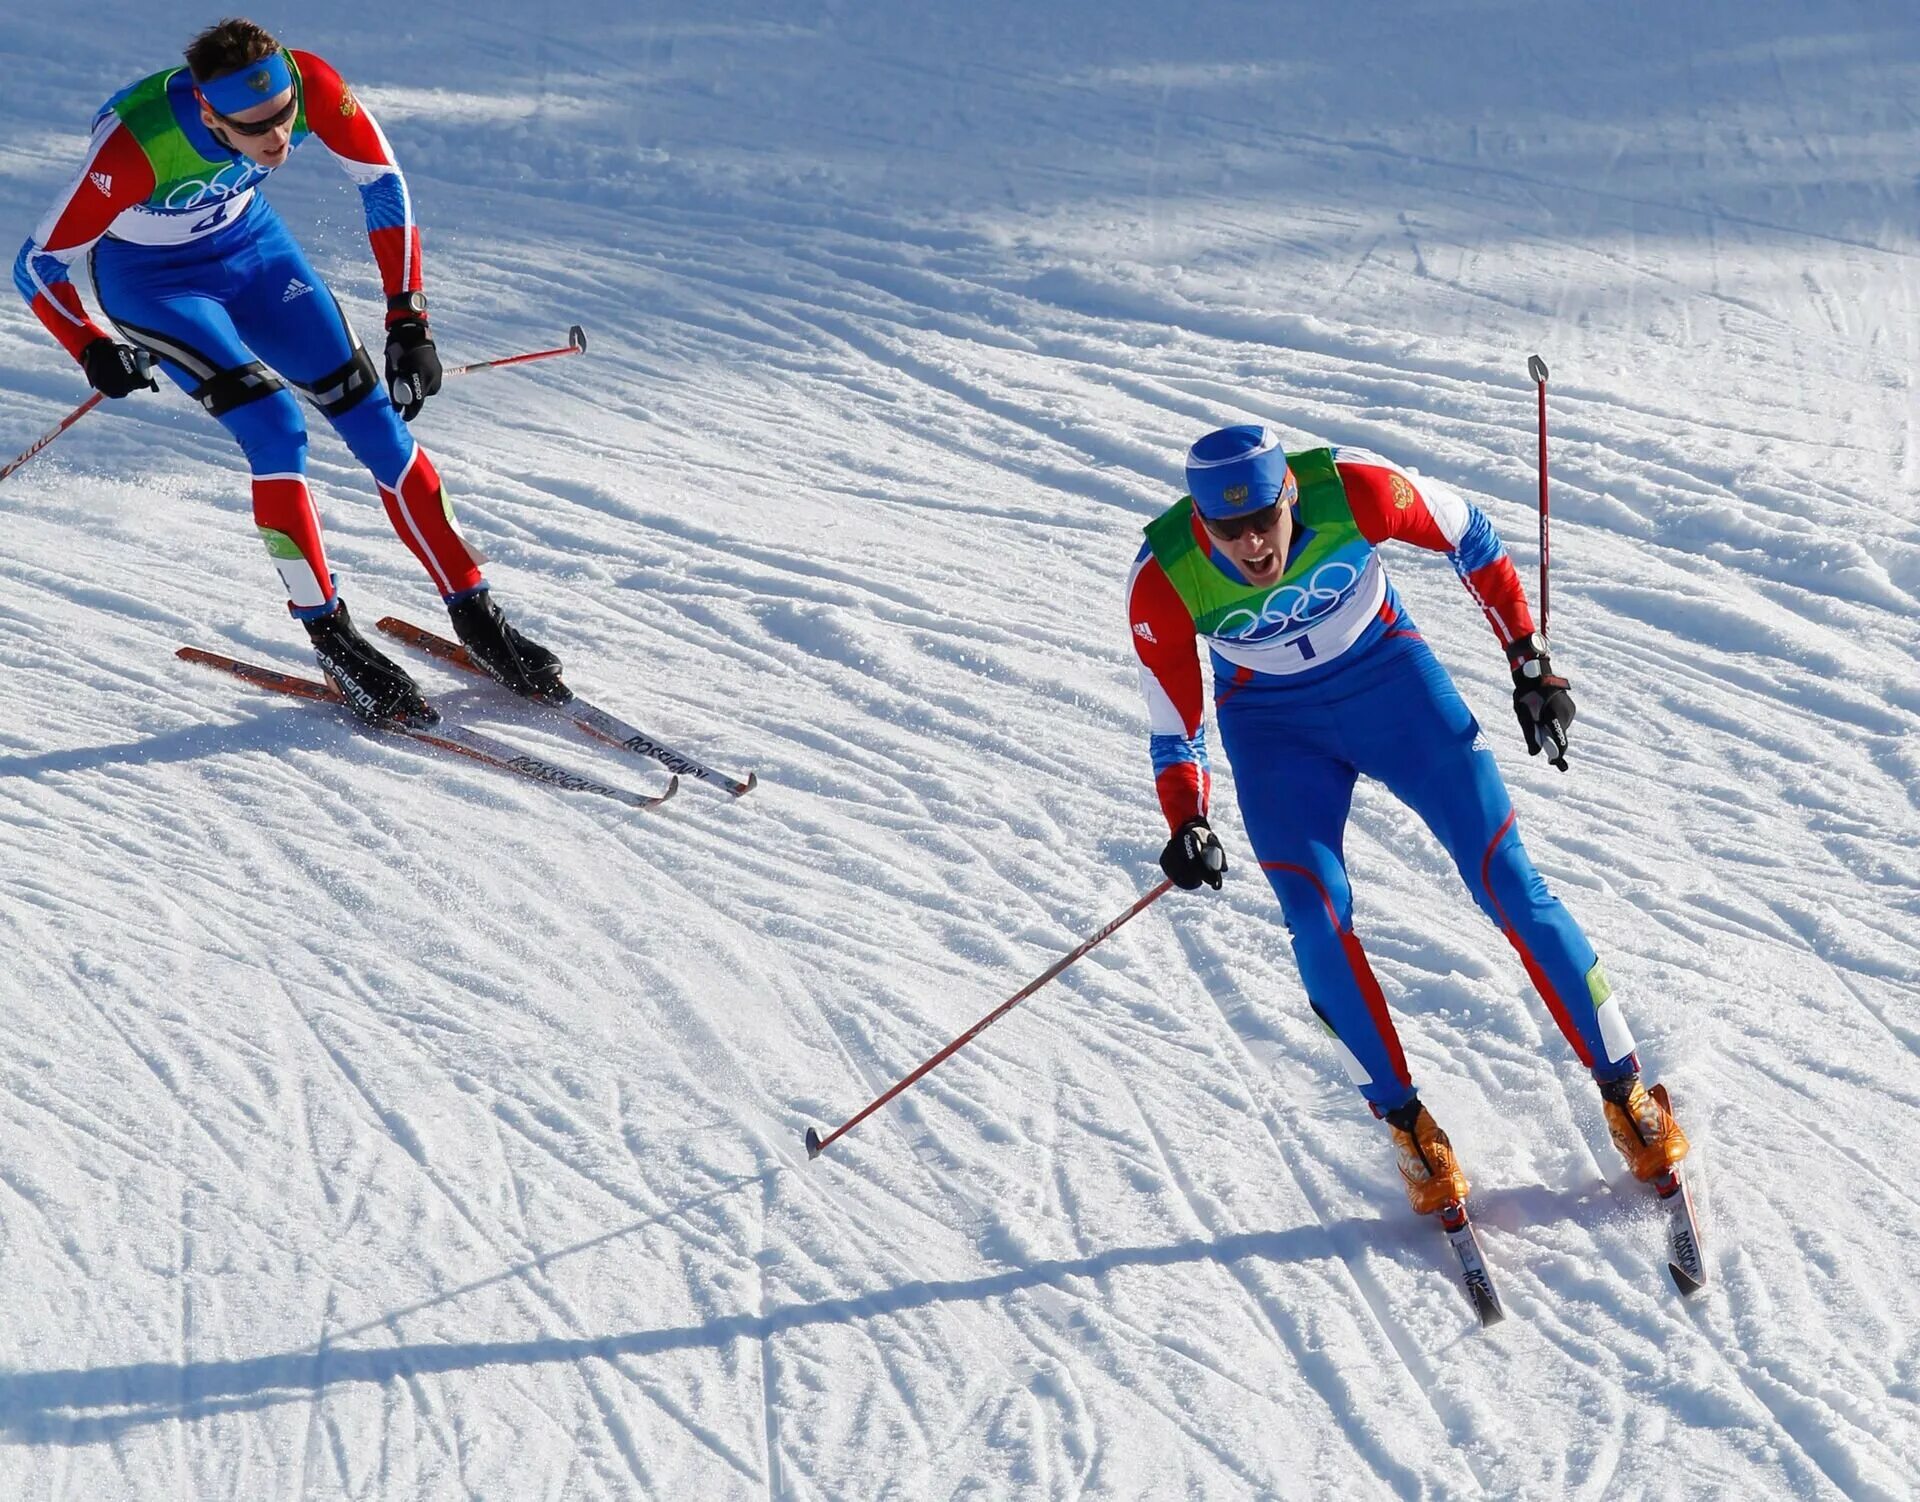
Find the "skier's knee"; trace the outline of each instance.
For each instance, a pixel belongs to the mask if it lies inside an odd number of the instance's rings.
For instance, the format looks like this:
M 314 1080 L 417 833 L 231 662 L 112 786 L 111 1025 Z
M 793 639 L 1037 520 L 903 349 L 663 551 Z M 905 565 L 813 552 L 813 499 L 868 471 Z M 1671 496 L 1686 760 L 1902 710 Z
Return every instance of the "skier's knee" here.
M 305 424 L 296 399 L 281 386 L 269 394 L 227 413 L 222 420 L 239 443 L 254 474 L 304 474 L 308 442 Z
M 190 394 L 212 416 L 223 421 L 236 410 L 270 399 L 284 392 L 284 383 L 258 360 L 217 371 L 191 389 Z M 287 403 L 292 406 L 292 398 L 287 397 Z
M 1351 923 L 1351 890 L 1342 876 L 1334 873 L 1324 880 L 1303 871 L 1268 867 L 1270 882 L 1279 900 L 1285 922 L 1298 943 L 1303 936 L 1323 935 L 1332 938 Z
M 322 415 L 335 422 L 358 406 L 378 389 L 378 377 L 370 357 L 363 348 L 356 348 L 352 356 L 342 365 L 303 386 Z
M 396 486 L 412 455 L 416 443 L 388 399 L 382 395 L 378 400 L 357 400 L 344 410 L 327 414 L 334 429 L 356 457 L 382 486 Z

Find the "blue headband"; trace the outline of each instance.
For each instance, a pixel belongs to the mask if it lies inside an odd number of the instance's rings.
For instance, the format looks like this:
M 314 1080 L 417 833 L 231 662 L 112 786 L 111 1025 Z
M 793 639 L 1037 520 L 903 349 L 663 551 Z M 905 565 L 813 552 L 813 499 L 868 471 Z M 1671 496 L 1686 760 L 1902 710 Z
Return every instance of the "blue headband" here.
M 1186 456 L 1185 479 L 1200 515 L 1210 519 L 1226 519 L 1252 512 L 1277 502 L 1290 505 L 1297 496 L 1297 481 L 1291 471 L 1278 434 L 1263 426 L 1241 425 L 1211 432 L 1194 443 Z
M 246 65 L 240 70 L 197 85 L 202 98 L 217 114 L 232 117 L 263 104 L 294 86 L 284 52 L 276 51 L 268 57 Z

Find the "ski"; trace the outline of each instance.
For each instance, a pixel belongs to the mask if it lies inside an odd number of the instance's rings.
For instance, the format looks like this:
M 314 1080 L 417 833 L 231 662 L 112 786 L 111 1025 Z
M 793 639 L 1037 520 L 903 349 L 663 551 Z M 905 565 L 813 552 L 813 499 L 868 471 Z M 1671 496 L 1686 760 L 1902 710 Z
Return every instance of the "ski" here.
M 1464 1288 L 1484 1328 L 1492 1326 L 1504 1320 L 1505 1312 L 1464 1203 L 1457 1201 L 1442 1207 L 1438 1214 L 1441 1225 L 1459 1261 Z
M 1677 1164 L 1651 1181 L 1666 1211 L 1668 1270 L 1678 1292 L 1685 1298 L 1703 1291 L 1708 1277 L 1698 1223 L 1690 1189 Z M 1670 1100 L 1664 1084 L 1657 1084 L 1649 1090 L 1663 1108 L 1671 1113 Z
M 466 728 L 439 723 L 429 726 L 396 720 L 370 729 L 398 735 L 561 791 L 588 793 L 609 798 L 635 809 L 655 809 L 674 795 L 678 786 L 677 776 L 656 796 L 602 783 L 526 753 L 509 744 Z M 331 684 L 190 647 L 179 647 L 176 657 L 219 670 L 252 685 L 294 697 L 336 705 L 348 714 L 343 698 Z
M 749 772 L 743 781 L 706 765 L 592 704 L 562 683 L 553 697 L 529 699 L 566 719 L 597 740 L 658 762 L 676 774 L 683 774 L 717 786 L 737 798 L 757 787 L 757 773 Z M 492 678 L 462 645 L 391 615 L 376 622 L 378 629 L 430 655 L 482 677 Z

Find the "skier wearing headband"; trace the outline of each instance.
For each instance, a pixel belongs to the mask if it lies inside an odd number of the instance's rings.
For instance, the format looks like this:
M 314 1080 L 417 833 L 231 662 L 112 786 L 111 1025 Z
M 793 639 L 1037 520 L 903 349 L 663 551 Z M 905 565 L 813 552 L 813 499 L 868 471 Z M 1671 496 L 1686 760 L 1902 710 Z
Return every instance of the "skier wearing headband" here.
M 428 323 L 419 235 L 406 185 L 382 130 L 333 68 L 314 54 L 284 49 L 257 24 L 230 18 L 202 32 L 186 49 L 186 65 L 156 73 L 115 94 L 96 115 L 82 168 L 15 259 L 15 281 L 34 313 L 81 365 L 95 390 L 117 399 L 153 382 L 152 361 L 235 437 L 250 464 L 253 517 L 322 667 L 357 713 L 372 721 L 432 718 L 409 675 L 360 636 L 335 588 L 306 479 L 307 431 L 290 383 L 308 398 L 373 475 L 393 527 L 439 588 L 459 637 L 494 676 L 523 694 L 548 692 L 559 680 L 560 662 L 509 625 L 490 596 L 479 556 L 457 532 L 436 468 L 405 426 L 440 387 L 442 371 Z M 309 138 L 318 138 L 358 187 L 386 298 L 384 381 L 328 288 L 258 189 Z M 97 301 L 119 337 L 92 320 L 69 277 L 69 267 L 86 254 Z
M 1503 646 L 1514 678 L 1514 706 L 1529 749 L 1563 770 L 1574 709 L 1566 680 L 1555 672 L 1512 564 L 1486 517 L 1452 489 L 1358 450 L 1322 448 L 1287 454 L 1270 428 L 1238 425 L 1202 436 L 1186 455 L 1188 495 L 1151 522 L 1128 584 L 1129 625 L 1148 705 L 1157 791 L 1172 833 L 1160 863 L 1181 888 L 1220 887 L 1226 856 L 1207 819 L 1210 792 L 1197 638 L 1210 648 L 1218 729 L 1235 778 L 1246 835 L 1280 902 L 1309 1002 L 1371 1109 L 1391 1125 L 1410 1202 L 1423 1215 L 1463 1204 L 1469 1186 L 1447 1137 L 1419 1099 L 1379 984 L 1355 933 L 1343 840 L 1356 779 L 1375 778 L 1418 814 L 1449 851 L 1476 902 L 1513 946 L 1564 1036 L 1598 1083 L 1611 1135 L 1639 1180 L 1661 1180 L 1689 1145 L 1659 1092 L 1644 1088 L 1629 1028 L 1589 941 L 1534 868 L 1520 839 L 1510 798 L 1479 726 L 1388 582 L 1376 545 L 1393 539 L 1446 554 Z

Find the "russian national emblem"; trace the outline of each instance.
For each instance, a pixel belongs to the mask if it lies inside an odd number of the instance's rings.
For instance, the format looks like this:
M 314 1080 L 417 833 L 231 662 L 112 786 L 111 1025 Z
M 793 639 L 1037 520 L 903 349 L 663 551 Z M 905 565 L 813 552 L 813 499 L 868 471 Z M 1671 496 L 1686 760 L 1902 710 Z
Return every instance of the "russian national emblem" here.
M 272 83 L 271 75 L 266 69 L 262 68 L 257 70 L 248 77 L 246 81 L 249 88 L 256 93 L 264 95 L 271 89 Z
M 1416 499 L 1416 493 L 1408 480 L 1400 474 L 1395 473 L 1390 476 L 1390 487 L 1395 509 L 1403 511 L 1409 509 Z
M 351 89 L 347 88 L 343 91 L 339 106 L 339 113 L 344 117 L 352 118 L 358 111 L 359 107 L 357 99 Z
M 1222 498 L 1230 505 L 1240 505 L 1247 500 L 1249 492 L 1247 485 L 1238 485 L 1225 488 Z

